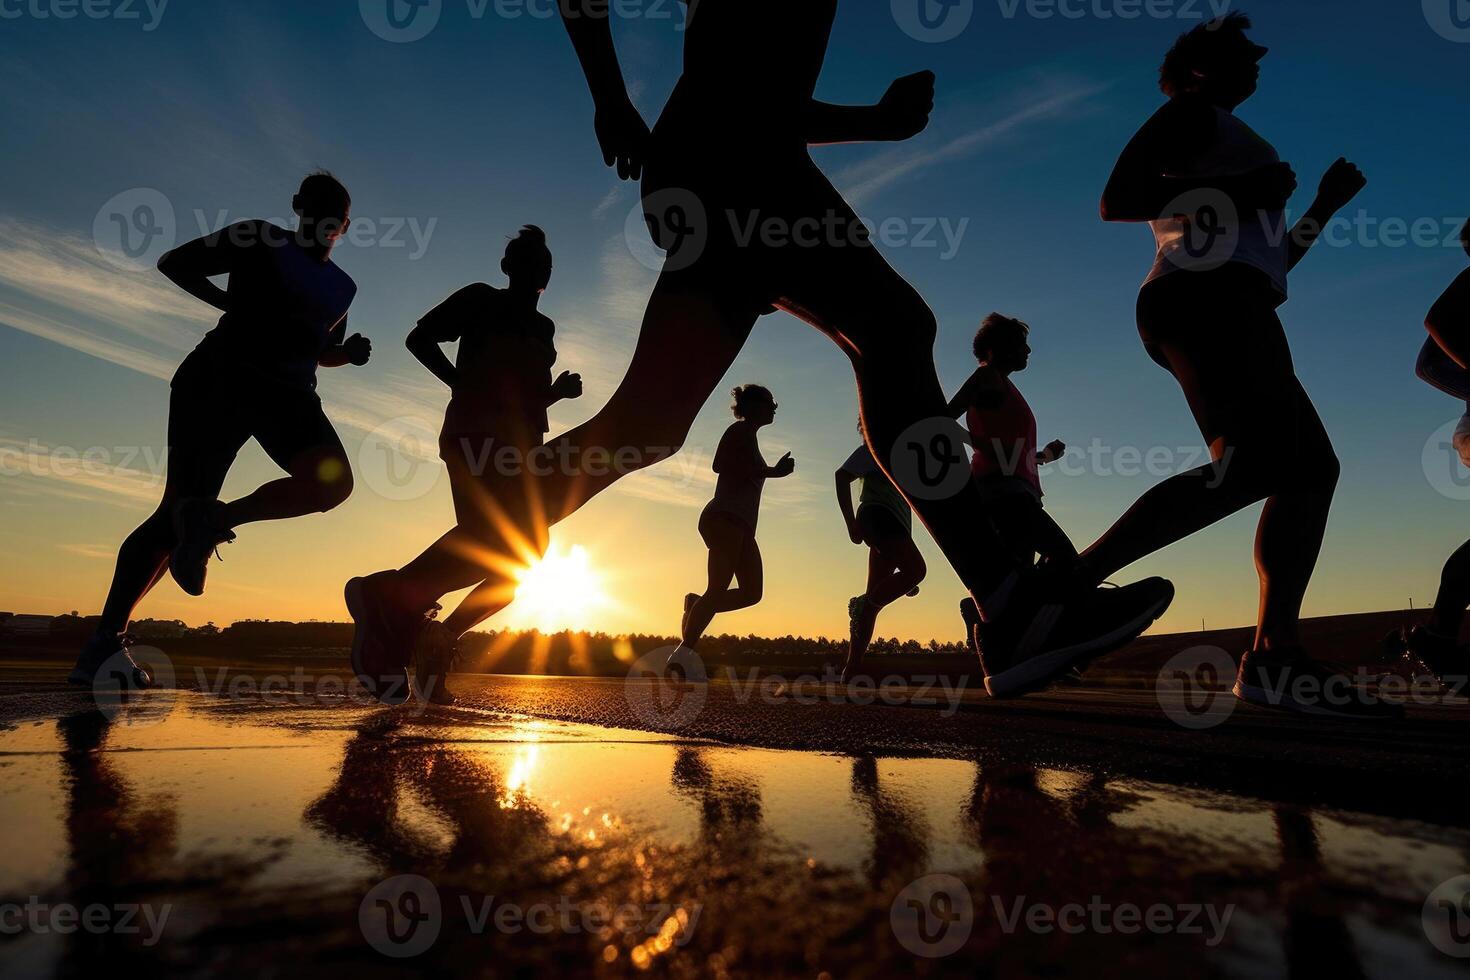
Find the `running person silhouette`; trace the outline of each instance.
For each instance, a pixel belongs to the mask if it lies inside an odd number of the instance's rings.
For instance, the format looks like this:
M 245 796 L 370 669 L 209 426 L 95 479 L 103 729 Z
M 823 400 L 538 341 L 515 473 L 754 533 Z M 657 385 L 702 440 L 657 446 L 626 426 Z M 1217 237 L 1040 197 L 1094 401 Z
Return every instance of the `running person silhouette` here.
M 335 508 L 353 491 L 349 460 L 315 393 L 317 368 L 367 364 L 372 344 L 360 335 L 346 336 L 347 312 L 357 290 L 353 280 L 331 260 L 331 252 L 350 223 L 350 198 L 343 184 L 326 172 L 306 176 L 292 202 L 299 226 L 291 231 L 261 220 L 237 223 L 164 254 L 158 270 L 185 291 L 225 313 L 179 368 L 172 381 L 168 429 L 168 469 L 162 499 L 156 511 L 123 542 L 98 629 L 85 645 L 68 680 L 90 685 L 98 669 L 122 650 L 138 687 L 152 684 L 147 669 L 130 661 L 125 632 L 136 606 L 169 570 L 184 592 L 198 597 L 204 590 L 208 559 L 219 544 L 234 540 L 236 528 L 252 522 L 287 519 Z M 252 436 L 287 475 L 227 504 L 216 499 L 239 451 Z M 229 275 L 223 290 L 209 279 Z
M 1066 445 L 1056 439 L 1039 450 L 1035 415 L 1010 376 L 1028 369 L 1031 352 L 1028 339 L 1031 327 L 1022 321 L 993 312 L 984 319 L 973 340 L 972 350 L 978 366 L 950 401 L 947 415 L 965 418 L 972 450 L 971 473 L 994 518 L 1000 537 L 1016 559 L 1028 567 L 1040 558 L 1052 571 L 1069 574 L 1078 555 L 1072 541 L 1044 508 L 1039 468 L 1056 462 L 1065 455 Z M 959 606 L 968 633 L 972 637 L 981 618 L 972 598 L 966 597 Z
M 973 454 L 971 461 L 972 475 L 990 505 L 1001 537 L 1019 561 L 1029 565 L 1040 555 L 1043 560 L 1066 566 L 1078 556 L 1068 536 L 1043 508 L 1039 468 L 1061 460 L 1067 447 L 1058 439 L 1039 449 L 1035 415 L 1010 376 L 1028 369 L 1030 359 L 1029 324 L 994 312 L 984 319 L 972 343 L 978 366 L 949 403 L 948 416 L 965 416 Z
M 1277 307 L 1286 300 L 1288 272 L 1305 256 L 1327 222 L 1359 193 L 1367 182 L 1355 167 L 1340 158 L 1325 174 L 1316 198 L 1296 227 L 1286 230 L 1283 217 L 1297 177 L 1272 146 L 1235 116 L 1235 109 L 1257 91 L 1264 48 L 1248 39 L 1249 19 L 1236 12 L 1181 36 L 1163 62 L 1160 85 L 1168 99 L 1125 148 L 1101 200 L 1104 221 L 1150 222 L 1157 241 L 1157 257 L 1137 300 L 1138 327 L 1147 353 L 1177 379 L 1215 461 L 1167 480 L 1146 493 L 1079 561 L 1084 581 L 1095 582 L 1254 503 L 1265 500 L 1255 547 L 1262 596 L 1255 642 L 1241 662 L 1235 693 L 1250 703 L 1316 714 L 1379 715 L 1389 710 L 1307 656 L 1298 631 L 1302 602 L 1318 557 L 1339 472 L 1338 458 L 1316 410 L 1298 378 Z
M 850 541 L 869 548 L 868 573 L 865 594 L 851 598 L 848 605 L 850 633 L 849 651 L 840 679 L 845 685 L 864 672 L 866 654 L 874 635 L 878 613 L 901 597 L 916 597 L 927 572 L 925 560 L 912 538 L 912 511 L 905 497 L 897 490 L 874 458 L 866 444 L 862 444 L 834 474 L 838 507 L 844 518 Z M 851 488 L 854 481 L 860 483 L 858 508 L 853 510 Z
M 893 270 L 869 241 L 857 216 L 813 163 L 809 144 L 906 140 L 925 129 L 932 108 L 934 77 L 928 71 L 897 80 L 875 106 L 836 106 L 813 98 L 838 0 L 704 0 L 690 7 L 683 75 L 652 133 L 631 103 L 613 46 L 608 0 L 564 0 L 561 13 L 595 100 L 595 129 L 606 162 L 624 178 L 643 179 L 643 206 L 656 242 L 669 254 L 650 299 L 629 371 L 603 411 L 555 441 L 559 459 L 617 451 L 620 461 L 638 457 L 631 466 L 583 467 L 538 478 L 539 499 L 550 524 L 564 518 L 629 471 L 665 459 L 681 446 L 694 419 L 738 355 L 759 316 L 778 307 L 822 329 L 849 356 L 857 376 L 866 442 L 891 476 L 895 448 L 920 457 L 913 469 L 939 478 L 937 489 L 899 484 L 984 612 L 984 669 L 998 691 L 1016 695 L 1066 673 L 1073 664 L 1131 640 L 1161 614 L 1172 599 L 1172 587 L 1161 579 L 1107 592 L 1035 575 L 1006 556 L 967 478 L 950 494 L 943 475 L 965 465 L 958 435 L 942 430 L 945 401 L 932 358 L 937 321 L 916 291 Z M 423 618 L 414 596 L 398 596 L 376 621 L 410 630 Z M 446 560 L 434 575 L 446 592 L 475 574 L 473 562 Z M 400 629 L 391 627 L 372 642 L 401 649 Z
M 1430 336 L 1418 361 L 1418 374 L 1424 381 L 1466 403 L 1466 412 L 1453 437 L 1453 446 L 1464 466 L 1470 467 L 1470 269 L 1461 273 L 1434 305 L 1425 320 Z M 1434 677 L 1460 690 L 1470 669 L 1470 653 L 1459 641 L 1470 596 L 1470 543 L 1465 543 L 1445 563 L 1430 623 L 1406 631 L 1403 637 L 1408 663 L 1417 675 Z M 1470 254 L 1470 222 L 1462 228 L 1461 242 Z
M 707 586 L 704 594 L 686 594 L 680 644 L 670 656 L 669 666 L 688 675 L 699 676 L 691 657 L 716 614 L 754 607 L 763 595 L 763 565 L 756 534 L 762 492 L 767 479 L 790 477 L 796 465 L 789 451 L 773 466 L 767 464 L 758 446 L 758 430 L 773 423 L 778 407 L 771 392 L 761 385 L 747 384 L 734 389 L 732 411 L 736 419 L 721 437 L 712 466 L 718 478 L 714 495 L 701 514 L 697 528 L 709 551 L 707 566 Z M 738 580 L 738 587 L 730 588 L 732 579 Z
M 449 474 L 457 525 L 401 570 L 381 572 L 350 581 L 346 590 L 348 609 L 359 624 L 351 656 L 355 673 L 375 696 L 390 703 L 405 700 L 409 691 L 400 652 L 365 644 L 371 632 L 360 628 L 366 617 L 382 607 L 379 595 L 414 591 L 435 610 L 442 595 L 424 583 L 421 568 L 434 566 L 442 555 L 469 556 L 481 562 L 475 588 L 444 621 L 426 621 L 415 634 L 411 653 L 419 696 L 441 703 L 453 703 L 446 685 L 460 637 L 507 606 L 515 594 L 517 568 L 544 552 L 537 529 L 539 517 L 531 512 L 531 472 L 548 428 L 547 408 L 560 401 L 582 395 L 581 377 L 565 371 L 553 381 L 555 323 L 537 308 L 551 277 L 554 262 L 542 229 L 526 225 L 508 244 L 500 267 L 510 282 L 504 290 L 479 282 L 462 288 L 425 315 L 407 337 L 407 347 L 422 364 L 452 391 L 440 436 L 440 454 Z M 459 342 L 456 363 L 451 363 L 439 345 Z M 512 551 L 498 550 L 509 539 Z

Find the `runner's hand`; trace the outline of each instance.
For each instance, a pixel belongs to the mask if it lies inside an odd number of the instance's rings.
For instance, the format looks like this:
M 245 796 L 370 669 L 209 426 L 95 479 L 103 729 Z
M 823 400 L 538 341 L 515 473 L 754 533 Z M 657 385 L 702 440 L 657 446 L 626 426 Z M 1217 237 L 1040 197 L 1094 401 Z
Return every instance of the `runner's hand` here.
M 927 127 L 934 104 L 935 92 L 935 74 L 929 70 L 900 78 L 893 82 L 879 103 L 878 108 L 883 118 L 885 136 L 891 140 L 906 140 L 920 133 Z
M 606 106 L 600 106 L 595 113 L 595 130 L 607 166 L 616 168 L 620 179 L 640 180 L 650 133 L 648 126 L 631 102 L 625 98 Z
M 1049 464 L 1055 462 L 1064 456 L 1067 448 L 1064 442 L 1060 440 L 1054 440 L 1045 446 L 1040 455 L 1040 461 L 1044 464 Z
M 1367 180 L 1358 167 L 1343 158 L 1338 158 L 1323 176 L 1319 189 L 1317 199 L 1318 205 L 1335 214 L 1353 200 L 1367 186 Z
M 794 472 L 796 465 L 791 453 L 787 452 L 777 463 L 774 468 L 774 475 L 777 477 L 786 477 L 790 475 Z
M 570 372 L 563 372 L 552 385 L 552 394 L 559 400 L 566 400 L 579 398 L 583 393 L 583 383 L 580 375 Z
M 372 346 L 370 339 L 360 334 L 354 334 L 342 343 L 342 349 L 349 362 L 354 365 L 359 366 L 366 365 L 370 359 Z

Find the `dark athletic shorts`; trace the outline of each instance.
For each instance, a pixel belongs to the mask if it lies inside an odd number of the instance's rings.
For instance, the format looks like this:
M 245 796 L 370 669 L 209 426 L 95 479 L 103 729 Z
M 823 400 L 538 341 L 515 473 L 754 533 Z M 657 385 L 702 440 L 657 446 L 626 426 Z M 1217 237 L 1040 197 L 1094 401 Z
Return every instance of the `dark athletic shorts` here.
M 1143 286 L 1137 301 L 1137 321 L 1141 339 L 1149 355 L 1166 370 L 1172 369 L 1160 350 L 1160 344 L 1172 342 L 1212 352 L 1217 347 L 1238 352 L 1245 360 L 1255 348 L 1279 354 L 1285 353 L 1289 362 L 1284 329 L 1276 312 L 1282 299 L 1265 274 L 1241 263 L 1230 263 L 1212 271 L 1174 271 Z
M 1043 503 L 1027 483 L 1024 491 L 1018 488 L 1007 491 L 989 493 L 981 489 L 987 505 L 987 514 L 1003 543 L 1027 567 L 1035 563 L 1035 555 L 1044 548 L 1041 527 L 1045 518 Z
M 190 495 L 217 497 L 229 468 L 247 441 L 254 438 L 274 463 L 287 470 L 305 454 L 346 457 L 341 441 L 322 409 L 320 398 L 310 389 L 282 384 L 220 363 L 196 352 L 185 359 L 172 380 L 168 428 L 171 476 Z
M 1227 453 L 1249 446 L 1259 465 L 1290 475 L 1300 474 L 1303 453 L 1314 459 L 1326 458 L 1332 449 L 1322 422 L 1296 375 L 1286 332 L 1276 311 L 1281 299 L 1264 273 L 1234 262 L 1211 272 L 1176 271 L 1146 285 L 1139 294 L 1137 311 L 1140 336 L 1150 356 L 1173 375 L 1182 387 L 1205 442 Z
M 879 548 L 883 544 L 896 538 L 911 538 L 911 532 L 893 513 L 883 506 L 869 505 L 860 506 L 856 516 L 860 529 L 863 543 L 872 548 Z
M 1459 400 L 1470 403 L 1470 373 L 1463 369 L 1442 350 L 1434 339 L 1430 338 L 1426 342 L 1417 361 L 1416 370 L 1418 377 L 1439 390 Z
M 719 511 L 705 511 L 701 514 L 698 525 L 698 529 L 702 539 L 707 547 L 712 549 L 718 546 L 722 546 L 734 538 L 747 538 L 753 542 L 756 534 L 743 520 L 731 514 Z

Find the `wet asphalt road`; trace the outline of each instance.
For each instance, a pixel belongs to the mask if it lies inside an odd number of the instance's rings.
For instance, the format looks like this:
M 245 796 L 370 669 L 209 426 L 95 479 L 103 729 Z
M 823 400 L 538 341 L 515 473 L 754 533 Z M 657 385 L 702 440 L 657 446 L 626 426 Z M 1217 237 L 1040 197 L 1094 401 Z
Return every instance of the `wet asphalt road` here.
M 0 688 L 0 818 L 12 845 L 0 851 L 0 906 L 141 908 L 153 912 L 153 932 L 93 934 L 32 926 L 0 937 L 0 976 L 90 976 L 124 967 L 152 975 L 407 976 L 1089 976 L 1465 976 L 1470 948 L 1453 916 L 1470 863 L 1470 831 L 1461 817 L 1465 708 L 1424 707 L 1393 727 L 1310 721 L 1197 697 L 1083 688 L 1001 704 L 975 693 L 893 687 L 881 703 L 855 704 L 832 691 L 760 689 L 736 678 L 698 687 L 610 679 L 455 676 L 456 708 L 355 706 L 334 693 L 153 691 L 119 704 L 15 672 Z
M 1412 707 L 1404 721 L 1383 723 L 1307 718 L 1242 704 L 1227 693 L 1090 688 L 1070 689 L 999 702 L 981 692 L 934 685 L 892 688 L 883 696 L 813 683 L 786 690 L 742 677 L 695 686 L 640 679 L 490 677 L 463 674 L 452 683 L 466 708 L 668 733 L 735 744 L 850 754 L 864 753 L 1074 767 L 1286 800 L 1335 803 L 1370 812 L 1456 824 L 1465 821 L 1463 804 L 1444 787 L 1470 783 L 1470 706 L 1459 704 Z

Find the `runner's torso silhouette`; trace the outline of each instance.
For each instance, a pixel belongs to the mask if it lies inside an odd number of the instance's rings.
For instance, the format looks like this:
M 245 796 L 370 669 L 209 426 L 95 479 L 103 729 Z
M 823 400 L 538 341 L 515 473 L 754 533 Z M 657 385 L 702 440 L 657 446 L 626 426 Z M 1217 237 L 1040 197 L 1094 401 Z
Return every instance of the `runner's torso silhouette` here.
M 655 137 L 676 136 L 684 140 L 706 135 L 711 141 L 708 149 L 736 163 L 755 154 L 806 151 L 802 125 L 822 67 L 838 0 L 686 0 L 689 10 L 683 74 L 655 128 Z
M 266 221 L 247 222 L 226 233 L 240 247 L 232 247 L 227 290 L 231 307 L 199 344 L 195 354 L 207 358 L 213 367 L 241 368 L 273 381 L 314 388 L 319 358 L 345 328 L 345 317 L 358 288 L 350 277 L 329 259 L 324 261 L 297 243 L 294 233 Z
M 757 528 L 761 497 L 767 477 L 768 467 L 760 451 L 755 426 L 746 421 L 738 421 L 727 429 L 718 447 L 714 464 L 717 475 L 715 495 L 704 511 L 706 515 L 718 514 L 735 520 L 754 533 Z
M 462 288 L 419 320 L 434 340 L 443 343 L 458 341 L 457 372 L 462 381 L 454 387 L 442 430 L 442 436 L 491 433 L 505 439 L 531 438 L 538 441 L 548 429 L 547 410 L 556 355 L 553 321 L 538 311 L 511 311 L 505 291 L 481 282 Z
M 972 471 L 977 479 L 1013 477 L 1023 480 L 1040 496 L 1041 492 L 1037 461 L 1037 424 L 1033 411 L 1012 380 L 1005 378 L 1001 389 L 1001 402 L 987 408 L 974 403 L 966 410 L 967 425 L 973 444 Z
M 907 501 L 878 465 L 866 444 L 860 446 L 842 465 L 841 470 L 854 475 L 860 482 L 858 518 L 862 519 L 862 512 L 867 508 L 877 508 L 892 516 L 896 523 L 907 532 L 912 529 L 912 511 Z
M 1212 215 L 1196 214 L 1197 220 L 1220 222 L 1213 230 L 1202 226 L 1190 235 L 1186 220 L 1171 216 L 1149 222 L 1156 239 L 1156 259 L 1144 285 L 1182 269 L 1196 269 L 1227 257 L 1229 262 L 1249 266 L 1265 274 L 1281 297 L 1287 296 L 1288 251 L 1286 217 L 1282 210 L 1262 211 L 1231 215 L 1214 208 Z M 1194 111 L 1211 113 L 1214 130 L 1212 138 L 1171 177 L 1232 177 L 1246 174 L 1282 161 L 1273 146 L 1232 113 L 1216 106 L 1198 107 Z M 1209 193 L 1197 195 L 1199 204 L 1209 205 Z

